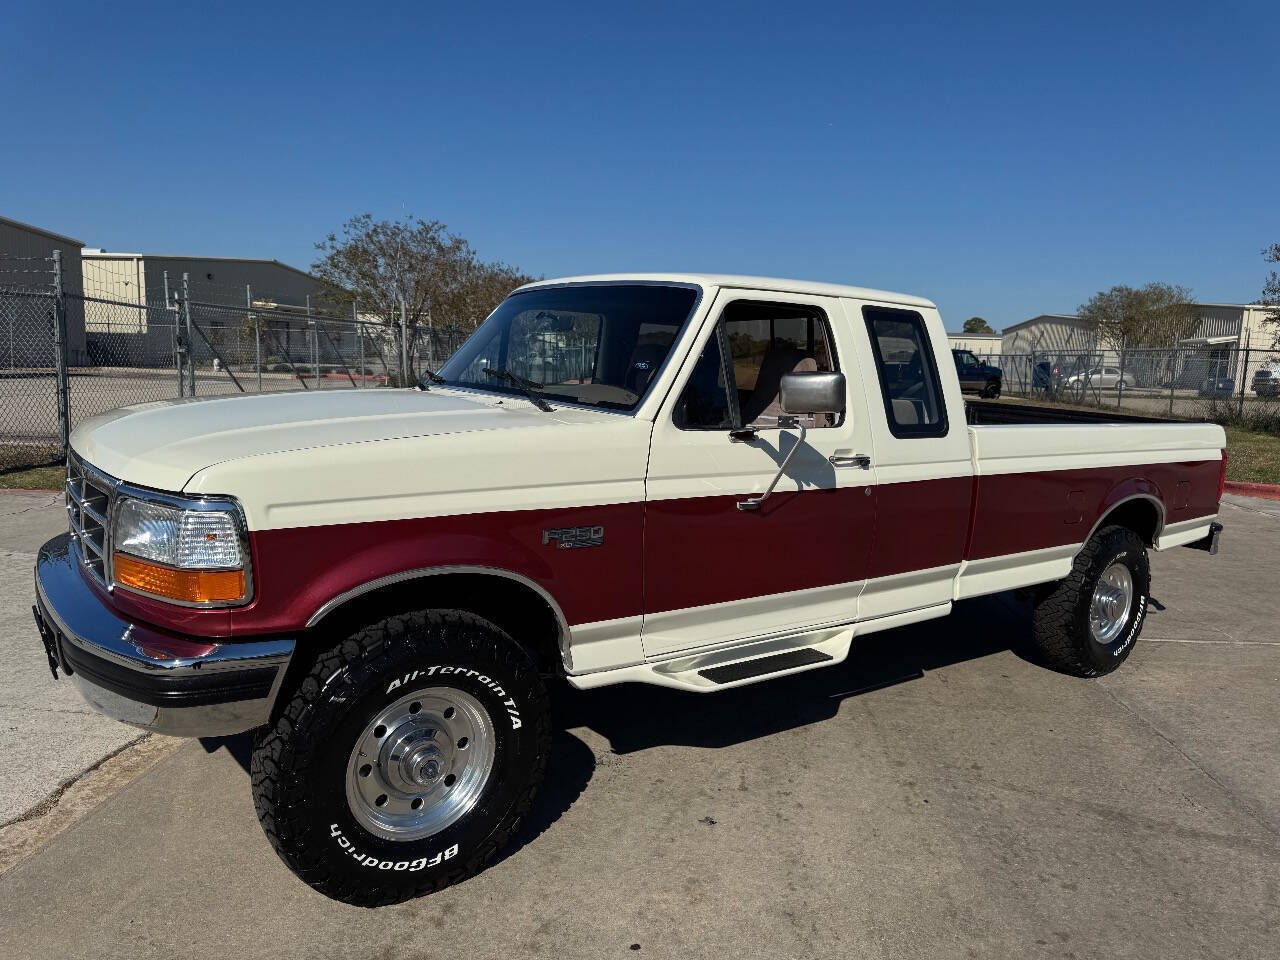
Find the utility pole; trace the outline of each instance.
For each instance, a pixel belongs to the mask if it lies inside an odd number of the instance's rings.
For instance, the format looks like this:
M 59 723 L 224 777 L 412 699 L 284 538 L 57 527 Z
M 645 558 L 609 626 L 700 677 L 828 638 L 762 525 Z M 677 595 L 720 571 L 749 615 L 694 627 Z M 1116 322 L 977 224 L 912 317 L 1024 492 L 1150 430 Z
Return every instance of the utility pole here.
M 260 394 L 263 390 L 262 375 L 260 332 L 260 321 L 258 317 L 253 311 L 253 302 L 250 284 L 246 284 L 246 305 L 249 311 L 249 316 L 254 326 L 255 348 L 255 366 L 257 377 L 257 389 Z
M 54 271 L 54 342 L 57 377 L 56 388 L 60 438 L 62 446 L 62 455 L 65 460 L 69 450 L 69 380 L 68 375 L 66 307 L 63 285 L 63 275 L 61 250 L 54 250 L 52 255 Z
M 196 384 L 195 363 L 193 350 L 192 323 L 190 305 L 190 296 L 189 273 L 183 272 L 183 299 L 185 319 L 185 329 L 189 396 L 196 397 Z
M 436 366 L 434 355 L 434 333 L 433 312 L 428 305 L 427 321 L 428 319 L 428 343 L 427 347 L 428 359 L 428 368 L 434 370 Z
M 400 303 L 401 348 L 401 386 L 408 386 L 409 372 L 406 306 L 406 305 L 402 296 Z
M 364 387 L 366 374 L 364 352 L 364 338 L 363 329 L 359 320 L 358 307 L 357 302 L 353 299 L 353 320 L 358 339 L 359 349 L 359 360 L 361 377 L 360 386 Z
M 1247 344 L 1244 351 L 1244 364 L 1240 374 L 1239 408 L 1238 406 L 1239 416 L 1243 417 L 1247 376 L 1250 360 L 1250 349 Z M 1237 350 L 1236 354 L 1237 364 L 1239 357 L 1239 351 Z
M 319 357 L 318 334 L 316 321 L 312 318 L 310 294 L 306 295 L 306 310 L 312 344 L 313 362 L 313 374 L 317 390 L 320 388 Z
M 176 308 L 171 306 L 172 302 L 170 292 L 168 271 L 166 269 L 163 273 L 164 297 L 164 304 L 166 312 L 172 317 L 174 325 L 173 329 L 174 345 L 176 361 L 178 397 L 182 398 L 184 393 L 183 339 L 178 326 Z

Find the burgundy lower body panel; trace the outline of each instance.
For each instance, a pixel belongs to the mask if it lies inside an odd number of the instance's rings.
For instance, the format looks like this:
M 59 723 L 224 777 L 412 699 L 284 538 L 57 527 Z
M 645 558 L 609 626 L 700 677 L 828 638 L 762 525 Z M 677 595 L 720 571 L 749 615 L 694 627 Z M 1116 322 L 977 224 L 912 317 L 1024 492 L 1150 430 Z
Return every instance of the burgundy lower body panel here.
M 758 514 L 737 510 L 738 495 L 541 510 L 526 510 L 260 531 L 251 534 L 257 600 L 243 609 L 201 612 L 117 594 L 112 600 L 124 614 L 193 636 L 230 636 L 299 631 L 325 602 L 378 578 L 416 569 L 459 566 L 496 568 L 528 577 L 553 596 L 570 624 L 580 624 L 898 574 L 979 559 L 1083 542 L 1099 517 L 1129 495 L 1150 496 L 1165 506 L 1166 524 L 1216 513 L 1220 463 L 1211 461 L 941 479 L 886 485 L 776 494 Z M 582 527 L 603 527 L 600 545 L 565 548 L 574 538 L 546 533 Z

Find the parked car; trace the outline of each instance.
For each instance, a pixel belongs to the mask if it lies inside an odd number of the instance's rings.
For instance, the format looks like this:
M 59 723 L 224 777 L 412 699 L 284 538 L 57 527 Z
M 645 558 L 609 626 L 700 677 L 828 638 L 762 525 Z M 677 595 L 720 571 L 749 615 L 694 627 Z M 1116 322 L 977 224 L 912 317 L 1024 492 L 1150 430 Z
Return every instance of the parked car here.
M 326 896 L 369 906 L 453 885 L 493 861 L 527 816 L 547 769 L 552 733 L 550 676 L 582 690 L 641 682 L 701 695 L 843 662 L 857 636 L 946 615 L 958 599 L 1035 586 L 1031 636 L 1046 663 L 1081 678 L 1110 673 L 1129 656 L 1143 626 L 1150 589 L 1149 549 L 1217 548 L 1226 436 L 1218 424 L 1140 422 L 1077 410 L 965 404 L 937 307 L 921 297 L 844 286 L 740 277 L 648 274 L 534 282 L 515 291 L 420 389 L 325 391 L 155 403 L 110 412 L 82 423 L 70 437 L 66 491 L 69 531 L 43 545 L 35 565 L 36 621 L 51 670 L 68 674 L 95 710 L 147 729 L 190 737 L 256 730 L 250 768 L 254 803 L 269 840 L 288 867 Z M 552 339 L 529 331 L 564 326 L 585 340 L 589 369 L 538 383 L 525 376 Z
M 1280 365 L 1266 365 L 1257 370 L 1252 377 L 1251 388 L 1256 395 L 1262 397 L 1271 397 L 1280 396 Z
M 1136 386 L 1136 379 L 1131 373 L 1126 371 L 1122 373 L 1118 367 L 1110 366 L 1100 366 L 1087 371 L 1074 374 L 1067 378 L 1067 384 L 1072 387 L 1082 387 L 1095 388 L 1100 390 L 1127 389 Z
M 971 351 L 962 349 L 953 349 L 952 354 L 962 392 L 976 393 L 983 397 L 996 398 L 1001 394 L 1003 375 L 1001 369 L 985 363 L 977 358 Z

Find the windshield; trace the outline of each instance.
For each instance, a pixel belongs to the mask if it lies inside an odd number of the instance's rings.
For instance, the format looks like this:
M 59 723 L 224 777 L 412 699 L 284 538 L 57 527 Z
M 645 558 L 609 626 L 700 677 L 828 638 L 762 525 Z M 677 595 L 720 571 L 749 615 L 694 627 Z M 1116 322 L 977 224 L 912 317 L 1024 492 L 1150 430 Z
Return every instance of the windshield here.
M 539 288 L 513 294 L 501 304 L 438 373 L 447 384 L 517 394 L 519 388 L 486 375 L 485 370 L 504 370 L 539 386 L 539 397 L 631 411 L 642 400 L 699 297 L 696 288 L 637 284 L 589 285 Z

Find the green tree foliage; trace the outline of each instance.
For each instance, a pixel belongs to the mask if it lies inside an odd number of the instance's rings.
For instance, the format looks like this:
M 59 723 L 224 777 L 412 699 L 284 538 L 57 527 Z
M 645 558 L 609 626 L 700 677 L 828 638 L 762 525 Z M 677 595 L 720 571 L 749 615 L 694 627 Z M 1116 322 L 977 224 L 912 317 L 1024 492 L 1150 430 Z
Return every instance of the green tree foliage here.
M 1138 289 L 1121 285 L 1096 294 L 1078 308 L 1079 318 L 1093 326 L 1103 344 L 1117 350 L 1145 347 L 1170 347 L 1192 334 L 1198 322 L 1195 306 L 1189 289 L 1181 286 L 1152 282 Z
M 968 334 L 987 333 L 993 333 L 995 332 L 983 318 L 975 316 L 966 320 L 963 326 L 963 332 Z
M 405 304 L 407 324 L 413 329 L 429 320 L 437 326 L 473 328 L 515 288 L 534 279 L 517 268 L 504 263 L 481 261 L 468 241 L 439 222 L 410 217 L 403 220 L 376 220 L 368 212 L 348 220 L 338 233 L 333 233 L 315 246 L 320 254 L 310 271 L 332 287 L 333 308 L 349 311 L 353 300 L 362 314 L 373 314 L 390 323 L 398 323 L 401 301 Z
M 1264 284 L 1261 303 L 1277 308 L 1263 320 L 1263 325 L 1270 330 L 1273 336 L 1272 346 L 1280 349 L 1280 274 L 1275 270 L 1271 270 Z M 1280 264 L 1280 243 L 1275 243 L 1263 249 L 1262 254 L 1266 262 L 1274 264 Z

